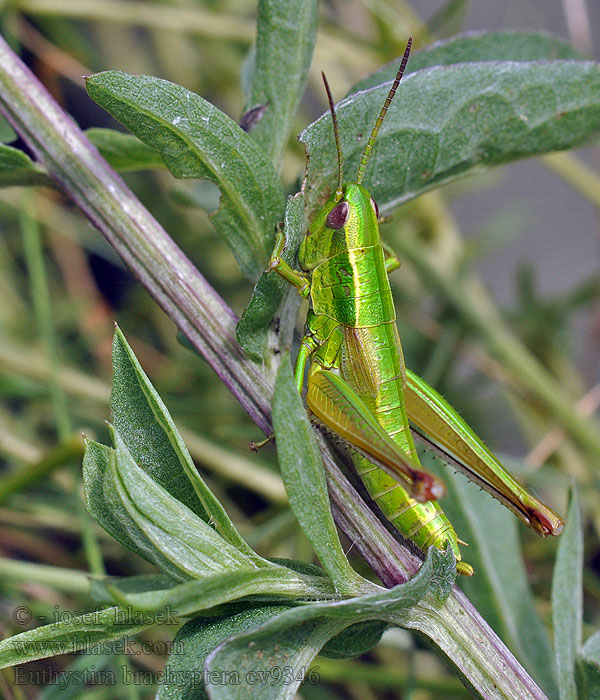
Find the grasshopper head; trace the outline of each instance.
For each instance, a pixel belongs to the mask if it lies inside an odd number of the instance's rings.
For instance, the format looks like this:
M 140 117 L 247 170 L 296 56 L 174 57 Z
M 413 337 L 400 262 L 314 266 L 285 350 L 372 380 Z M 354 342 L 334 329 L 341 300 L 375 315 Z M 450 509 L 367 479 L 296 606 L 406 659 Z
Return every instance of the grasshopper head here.
M 412 44 L 412 36 L 407 44 L 401 64 L 369 139 L 361 159 L 355 182 L 342 184 L 342 154 L 337 119 L 332 96 L 326 77 L 322 74 L 329 102 L 337 154 L 338 178 L 337 188 L 320 211 L 309 228 L 299 250 L 299 263 L 304 270 L 311 271 L 325 260 L 343 251 L 380 244 L 378 225 L 379 209 L 368 192 L 361 184 L 379 130 L 405 70 Z
M 325 260 L 343 251 L 380 244 L 378 224 L 378 208 L 367 190 L 359 183 L 347 183 L 341 187 L 341 197 L 338 191 L 333 193 L 312 222 L 299 248 L 299 262 L 304 270 L 310 271 Z

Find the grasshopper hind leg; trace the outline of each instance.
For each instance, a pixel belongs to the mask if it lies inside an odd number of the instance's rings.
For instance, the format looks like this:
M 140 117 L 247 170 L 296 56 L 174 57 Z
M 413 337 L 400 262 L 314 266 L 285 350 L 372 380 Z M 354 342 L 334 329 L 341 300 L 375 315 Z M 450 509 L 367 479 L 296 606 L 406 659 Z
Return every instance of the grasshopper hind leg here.
M 355 449 L 373 461 L 399 481 L 416 501 L 423 502 L 437 499 L 444 493 L 445 487 L 441 481 L 421 468 L 420 464 L 400 448 L 377 422 L 375 418 L 351 386 L 334 372 L 321 368 L 317 363 L 313 363 L 309 375 L 306 402 L 313 414 L 328 428 L 344 439 Z

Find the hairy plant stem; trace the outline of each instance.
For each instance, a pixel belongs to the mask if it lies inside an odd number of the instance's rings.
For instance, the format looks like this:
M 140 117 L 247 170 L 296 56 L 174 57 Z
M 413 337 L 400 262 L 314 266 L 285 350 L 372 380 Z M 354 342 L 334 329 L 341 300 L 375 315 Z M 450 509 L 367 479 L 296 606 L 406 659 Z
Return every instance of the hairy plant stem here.
M 268 398 L 272 392 L 259 369 L 245 357 L 235 338 L 236 317 L 120 178 L 103 160 L 96 149 L 3 40 L 1 40 L 0 108 L 53 178 L 101 232 L 170 318 L 210 364 L 265 433 L 270 431 L 270 412 Z
M 273 385 L 261 370 L 244 356 L 235 338 L 235 315 L 119 178 L 106 164 L 71 119 L 60 108 L 4 41 L 0 37 L 0 109 L 62 189 L 82 210 L 111 244 L 161 307 L 222 379 L 256 424 L 268 434 L 271 428 L 270 407 Z M 455 588 L 447 603 L 434 608 L 424 602 L 400 621 L 429 639 L 456 668 L 469 687 L 481 697 L 543 700 L 545 696 L 461 592 Z M 417 570 L 419 562 L 404 546 L 400 545 L 368 508 L 340 471 L 330 447 L 320 438 L 336 520 L 378 575 L 388 585 L 404 581 Z

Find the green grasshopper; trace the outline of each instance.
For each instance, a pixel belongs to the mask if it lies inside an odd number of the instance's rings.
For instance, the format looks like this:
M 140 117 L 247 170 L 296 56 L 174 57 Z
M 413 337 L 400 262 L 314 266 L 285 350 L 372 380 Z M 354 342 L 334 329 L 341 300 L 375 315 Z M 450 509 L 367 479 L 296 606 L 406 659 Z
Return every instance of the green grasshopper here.
M 456 556 L 458 573 L 472 576 L 473 568 L 461 559 L 458 535 L 436 501 L 444 492 L 443 483 L 423 470 L 417 455 L 409 421 L 430 437 L 444 456 L 472 480 L 491 493 L 541 536 L 561 534 L 563 520 L 518 484 L 449 403 L 422 379 L 405 368 L 388 276 L 400 263 L 380 238 L 378 207 L 361 183 L 377 135 L 403 74 L 412 45 L 410 39 L 399 69 L 362 156 L 355 182 L 342 184 L 342 158 L 336 114 L 327 80 L 323 77 L 329 101 L 338 156 L 338 185 L 309 227 L 299 249 L 298 258 L 302 273 L 293 269 L 280 257 L 285 247 L 285 233 L 279 231 L 269 267 L 295 287 L 311 304 L 294 369 L 298 392 L 303 393 L 305 367 L 310 358 L 306 398 L 308 408 L 322 424 L 352 446 L 355 467 L 372 499 L 401 534 L 424 552 L 431 544 L 441 549 L 451 548 Z

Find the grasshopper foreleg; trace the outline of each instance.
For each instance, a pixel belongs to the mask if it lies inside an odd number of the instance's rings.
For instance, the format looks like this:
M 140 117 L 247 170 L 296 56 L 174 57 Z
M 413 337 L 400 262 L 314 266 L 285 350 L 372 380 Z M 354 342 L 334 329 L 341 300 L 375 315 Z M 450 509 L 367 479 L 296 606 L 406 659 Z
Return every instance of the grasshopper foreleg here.
M 308 277 L 291 268 L 289 264 L 281 257 L 286 246 L 285 235 L 282 230 L 277 230 L 275 245 L 268 265 L 267 272 L 274 271 L 289 283 L 295 287 L 300 295 L 304 298 L 308 298 L 310 291 L 310 281 Z

